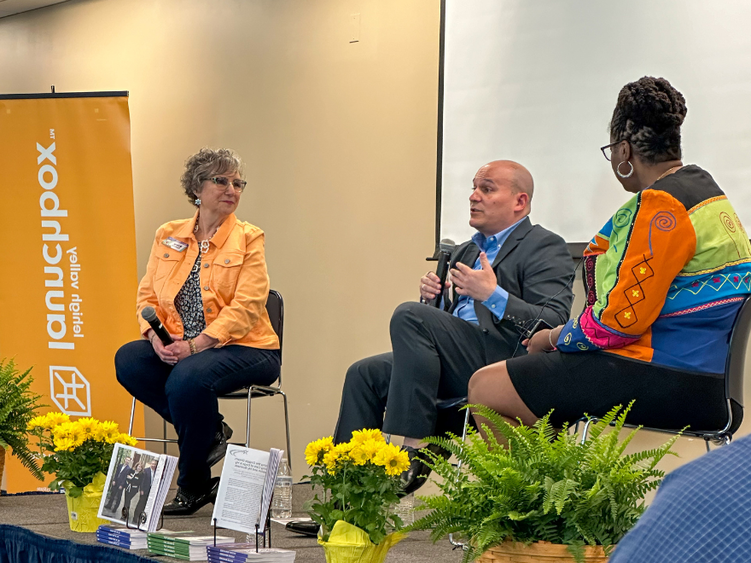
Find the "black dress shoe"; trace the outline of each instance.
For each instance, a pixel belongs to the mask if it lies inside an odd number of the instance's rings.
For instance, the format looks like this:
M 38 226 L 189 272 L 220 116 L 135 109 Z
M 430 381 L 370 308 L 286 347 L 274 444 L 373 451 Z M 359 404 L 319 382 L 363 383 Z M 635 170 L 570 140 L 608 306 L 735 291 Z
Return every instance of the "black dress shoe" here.
M 198 494 L 191 493 L 179 488 L 176 497 L 168 504 L 164 506 L 163 513 L 166 516 L 178 516 L 191 515 L 208 503 L 214 503 L 219 485 L 219 477 L 215 477 L 210 480 L 208 488 L 204 493 Z
M 232 429 L 223 421 L 221 422 L 222 428 L 216 433 L 213 444 L 208 456 L 207 461 L 210 467 L 211 467 L 220 461 L 225 456 L 227 448 L 227 443 L 233 433 Z
M 408 495 L 419 489 L 426 481 L 431 472 L 430 467 L 420 458 L 421 450 L 408 446 L 401 446 L 408 454 L 410 462 L 410 467 L 401 474 L 401 479 L 403 486 L 402 496 Z M 430 444 L 424 448 L 447 459 L 450 457 L 451 453 L 434 444 Z
M 291 521 L 286 524 L 285 528 L 289 531 L 310 537 L 317 537 L 320 526 L 319 524 L 313 521 Z

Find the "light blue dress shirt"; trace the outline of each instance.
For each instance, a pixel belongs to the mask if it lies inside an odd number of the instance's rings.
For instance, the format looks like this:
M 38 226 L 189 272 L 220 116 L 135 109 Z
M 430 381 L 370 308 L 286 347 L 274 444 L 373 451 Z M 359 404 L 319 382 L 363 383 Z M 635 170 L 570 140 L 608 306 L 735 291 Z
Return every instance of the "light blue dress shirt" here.
M 516 223 L 494 235 L 487 237 L 478 232 L 472 236 L 472 240 L 487 257 L 488 261 L 492 265 L 505 241 L 508 237 L 524 218 Z M 486 307 L 499 319 L 503 318 L 509 295 L 507 291 L 497 285 L 493 293 L 487 300 L 481 303 Z M 479 324 L 474 308 L 474 300 L 468 296 L 459 296 L 453 315 L 473 324 Z M 481 270 L 481 265 L 479 255 L 473 267 L 474 270 Z

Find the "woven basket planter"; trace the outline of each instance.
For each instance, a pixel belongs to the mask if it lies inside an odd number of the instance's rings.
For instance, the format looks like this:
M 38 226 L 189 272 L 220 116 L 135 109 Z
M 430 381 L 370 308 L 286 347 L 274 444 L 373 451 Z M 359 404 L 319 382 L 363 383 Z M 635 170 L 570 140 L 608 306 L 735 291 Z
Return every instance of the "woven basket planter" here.
M 566 545 L 556 544 L 548 542 L 537 542 L 526 545 L 520 542 L 506 541 L 499 545 L 491 548 L 486 551 L 477 559 L 477 563 L 576 563 Z M 588 563 L 605 563 L 609 560 L 601 546 L 585 546 L 584 551 L 584 560 Z

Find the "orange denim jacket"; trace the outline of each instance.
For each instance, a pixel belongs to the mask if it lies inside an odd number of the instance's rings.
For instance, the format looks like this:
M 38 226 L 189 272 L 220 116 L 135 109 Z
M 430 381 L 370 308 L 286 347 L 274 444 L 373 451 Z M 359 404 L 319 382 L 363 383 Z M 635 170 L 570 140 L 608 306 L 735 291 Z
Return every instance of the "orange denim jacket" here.
M 240 221 L 232 213 L 223 223 L 209 243 L 209 251 L 201 257 L 200 282 L 206 328 L 203 333 L 218 340 L 218 347 L 231 343 L 264 349 L 279 349 L 279 341 L 271 325 L 265 306 L 270 285 L 265 261 L 264 234 L 262 230 L 248 223 Z M 180 317 L 175 307 L 174 299 L 184 284 L 197 258 L 199 245 L 193 233 L 197 214 L 191 219 L 168 222 L 157 230 L 145 275 L 139 284 L 137 302 L 137 312 L 141 333 L 145 334 L 151 326 L 141 317 L 142 308 L 153 306 L 169 333 L 183 335 L 184 331 Z M 189 245 L 184 250 L 178 251 L 164 243 L 171 238 Z

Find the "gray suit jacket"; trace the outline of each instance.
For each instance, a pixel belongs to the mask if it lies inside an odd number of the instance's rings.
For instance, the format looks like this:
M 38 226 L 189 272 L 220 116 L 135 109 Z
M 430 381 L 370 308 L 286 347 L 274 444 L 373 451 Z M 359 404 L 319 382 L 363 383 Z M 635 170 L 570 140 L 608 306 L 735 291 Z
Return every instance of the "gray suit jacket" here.
M 489 362 L 508 358 L 513 354 L 520 335 L 517 325 L 540 317 L 553 327 L 568 321 L 573 298 L 571 283 L 575 265 L 564 241 L 560 236 L 538 225 L 532 225 L 528 217 L 517 226 L 504 243 L 492 265 L 497 277 L 498 285 L 510 293 L 503 319 L 498 319 L 481 302 L 475 301 L 474 306 L 480 327 L 488 333 L 493 332 L 500 334 L 505 345 L 494 353 L 495 358 L 488 358 Z M 458 246 L 451 258 L 452 269 L 459 261 L 472 268 L 481 251 L 473 241 L 468 241 Z M 448 311 L 453 313 L 458 301 L 456 292 L 452 289 L 452 297 Z M 526 349 L 519 345 L 516 356 L 526 354 Z

